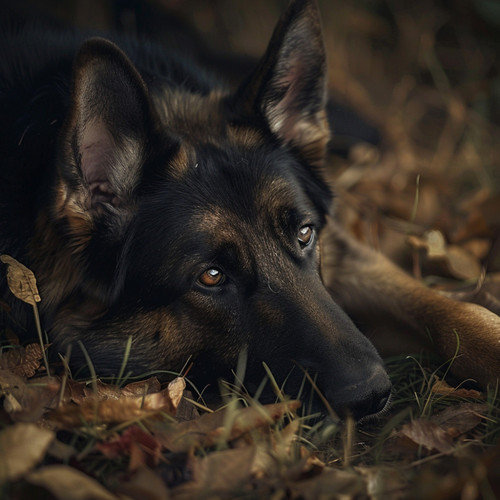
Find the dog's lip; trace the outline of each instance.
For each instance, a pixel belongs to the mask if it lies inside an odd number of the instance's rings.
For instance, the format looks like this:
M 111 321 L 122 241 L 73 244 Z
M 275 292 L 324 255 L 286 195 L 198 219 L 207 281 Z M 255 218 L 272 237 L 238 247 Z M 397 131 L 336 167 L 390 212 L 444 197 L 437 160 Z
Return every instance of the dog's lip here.
M 392 391 L 387 397 L 384 405 L 382 409 L 375 413 L 364 416 L 357 420 L 357 425 L 362 426 L 374 423 L 387 414 L 391 406 L 392 402 Z

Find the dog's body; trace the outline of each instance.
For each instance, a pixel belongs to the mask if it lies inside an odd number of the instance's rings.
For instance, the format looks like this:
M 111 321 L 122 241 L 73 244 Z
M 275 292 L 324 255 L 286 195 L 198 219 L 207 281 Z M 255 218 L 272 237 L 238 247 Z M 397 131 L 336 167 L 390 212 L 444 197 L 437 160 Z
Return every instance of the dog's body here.
M 379 412 L 387 403 L 391 386 L 378 353 L 339 306 L 354 314 L 373 312 L 392 315 L 423 333 L 430 331 L 444 360 L 452 357 L 460 337 L 460 353 L 455 365 L 464 375 L 476 377 L 481 383 L 495 382 L 500 366 L 500 318 L 476 305 L 455 303 L 421 286 L 378 255 L 349 239 L 330 217 L 332 194 L 320 175 L 330 134 L 326 116 L 325 57 L 317 9 L 312 1 L 293 0 L 276 29 L 268 49 L 254 72 L 233 92 L 176 53 L 128 40 L 116 40 L 120 48 L 105 39 L 82 40 L 77 37 L 21 34 L 2 39 L 0 114 L 0 253 L 10 254 L 33 270 L 40 288 L 43 326 L 47 329 L 55 352 L 65 352 L 67 346 L 81 340 L 99 375 L 117 374 L 123 361 L 128 339 L 133 339 L 127 367 L 136 375 L 153 370 L 181 370 L 188 359 L 193 359 L 193 373 L 203 380 L 230 373 L 243 349 L 248 352 L 247 383 L 260 383 L 263 362 L 267 363 L 279 382 L 288 377 L 287 387 L 298 386 L 303 374 L 298 368 L 289 373 L 294 363 L 316 375 L 318 386 L 334 409 L 360 417 Z M 76 346 L 72 353 L 73 366 L 85 365 L 84 354 Z M 5 285 L 2 298 L 13 302 Z

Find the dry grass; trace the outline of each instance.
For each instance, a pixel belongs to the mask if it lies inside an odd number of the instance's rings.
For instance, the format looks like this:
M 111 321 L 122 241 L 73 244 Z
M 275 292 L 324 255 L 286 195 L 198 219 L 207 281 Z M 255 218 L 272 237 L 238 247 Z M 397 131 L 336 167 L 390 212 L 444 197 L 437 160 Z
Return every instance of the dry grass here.
M 361 240 L 382 250 L 418 277 L 452 290 L 468 283 L 454 271 L 423 262 L 414 248 L 407 245 L 408 234 L 421 237 L 430 229 L 438 229 L 448 242 L 468 252 L 478 265 L 486 267 L 493 292 L 499 292 L 500 128 L 499 26 L 500 16 L 487 0 L 453 1 L 443 7 L 434 2 L 348 2 L 320 0 L 327 46 L 332 94 L 352 106 L 381 130 L 382 142 L 379 148 L 357 147 L 348 159 L 332 158 L 331 172 L 347 204 L 345 223 Z M 374 423 L 356 428 L 349 419 L 344 425 L 331 419 L 319 422 L 298 411 L 298 417 L 286 412 L 265 424 L 255 416 L 246 432 L 236 437 L 232 433 L 242 405 L 263 412 L 257 403 L 242 397 L 241 377 L 237 377 L 222 424 L 225 430 L 216 441 L 205 441 L 185 454 L 163 447 L 155 462 L 124 451 L 110 459 L 96 446 L 124 433 L 132 424 L 153 436 L 164 435 L 173 423 L 169 415 L 151 422 L 148 415 L 110 425 L 92 419 L 80 427 L 62 428 L 56 433 L 60 449 L 42 454 L 38 461 L 72 464 L 105 485 L 114 499 L 119 493 L 134 498 L 163 498 L 161 489 L 149 486 L 159 477 L 169 486 L 171 498 L 188 498 L 205 493 L 207 498 L 332 498 L 343 495 L 347 498 L 491 499 L 500 497 L 500 399 L 497 389 L 486 393 L 475 392 L 456 382 L 451 390 L 440 384 L 445 374 L 434 361 L 420 355 L 386 360 L 395 388 L 392 411 Z M 284 2 L 253 1 L 251 9 L 243 0 L 172 2 L 157 0 L 191 22 L 211 42 L 214 49 L 226 49 L 260 55 Z M 0 495 L 9 498 L 26 498 L 33 493 L 65 498 L 45 484 L 35 487 L 28 474 L 3 485 Z M 96 10 L 69 7 L 64 15 L 80 12 L 82 25 L 90 21 L 104 26 L 110 19 L 105 9 L 97 11 L 102 17 L 95 22 Z M 233 486 L 228 476 L 237 475 L 233 466 L 243 467 L 244 459 L 254 467 L 246 473 L 251 489 Z M 145 463 L 153 475 L 134 483 L 134 475 Z M 207 495 L 204 473 L 220 489 Z M 12 426 L 6 409 L 1 414 L 4 430 Z M 196 483 L 194 489 L 174 490 L 190 479 Z M 245 456 L 244 452 L 224 453 L 252 448 L 256 454 Z M 5 377 L 1 387 L 6 401 Z M 451 407 L 454 417 L 444 413 Z M 130 466 L 135 459 L 141 467 Z

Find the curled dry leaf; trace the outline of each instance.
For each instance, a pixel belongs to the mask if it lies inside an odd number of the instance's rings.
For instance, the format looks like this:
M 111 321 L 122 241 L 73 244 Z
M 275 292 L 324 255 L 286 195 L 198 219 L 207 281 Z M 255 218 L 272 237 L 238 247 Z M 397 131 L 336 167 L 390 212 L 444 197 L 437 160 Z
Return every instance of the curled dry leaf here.
M 432 260 L 433 259 L 442 258 L 446 257 L 446 243 L 445 239 L 443 235 L 440 231 L 436 230 L 432 230 L 425 233 L 424 240 L 426 243 L 428 255 L 428 258 Z
M 432 230 L 425 233 L 423 237 L 410 236 L 407 241 L 415 250 L 424 249 L 427 254 L 428 266 L 431 272 L 460 279 L 468 279 L 479 278 L 481 271 L 481 266 L 479 258 L 460 246 L 454 245 L 447 245 L 446 241 L 442 233 L 437 230 Z
M 87 398 L 93 398 L 101 401 L 109 399 L 118 399 L 126 397 L 143 397 L 149 394 L 155 393 L 161 391 L 161 385 L 156 377 L 152 377 L 146 380 L 131 383 L 122 388 L 116 385 L 103 383 L 100 379 L 91 384 L 69 380 L 67 382 L 67 399 L 71 399 L 75 404 L 83 404 Z
M 180 423 L 166 428 L 158 426 L 154 428 L 154 433 L 166 448 L 174 452 L 187 452 L 193 448 L 213 446 L 222 440 L 226 442 L 232 441 L 257 428 L 264 426 L 268 426 L 281 418 L 288 412 L 292 412 L 301 406 L 300 400 L 260 406 L 256 406 L 234 410 L 229 429 L 225 427 L 227 414 L 223 411 L 203 415 L 195 420 Z
M 27 473 L 43 459 L 49 447 L 55 436 L 53 432 L 30 423 L 17 423 L 4 429 L 0 434 L 0 484 L 6 481 L 13 481 L 22 477 Z
M 34 305 L 41 300 L 37 287 L 35 277 L 32 271 L 12 257 L 4 254 L 0 256 L 0 260 L 7 265 L 7 280 L 9 288 L 14 295 L 19 299 L 29 304 Z
M 4 409 L 14 421 L 36 422 L 42 417 L 47 410 L 54 407 L 58 399 L 60 388 L 60 381 L 53 377 L 45 377 L 28 381 L 6 370 L 0 370 L 0 395 L 5 395 L 4 404 Z
M 399 436 L 407 438 L 417 445 L 425 448 L 430 451 L 438 451 L 444 453 L 450 453 L 453 449 L 452 437 L 445 430 L 435 423 L 428 420 L 420 419 L 416 419 L 404 425 L 398 433 Z
M 473 429 L 480 424 L 484 414 L 486 414 L 488 409 L 486 404 L 465 403 L 461 405 L 449 407 L 433 416 L 430 420 L 418 419 L 412 421 L 408 424 L 404 425 L 397 435 L 408 439 L 419 446 L 422 446 L 430 451 L 438 451 L 444 453 L 451 453 L 454 449 L 454 442 L 456 438 Z
M 181 401 L 186 385 L 185 379 L 182 377 L 177 377 L 168 384 L 168 392 L 173 405 L 176 410 Z
M 431 388 L 431 392 L 435 394 L 450 397 L 462 398 L 479 399 L 484 399 L 484 396 L 478 391 L 473 389 L 455 388 L 449 385 L 446 381 L 438 379 Z
M 32 343 L 34 344 L 29 344 L 25 347 L 17 346 L 11 349 L 5 350 L 0 354 L 0 370 L 8 370 L 19 376 L 29 378 L 35 375 L 36 372 L 40 366 L 43 355 L 42 349 L 38 343 Z
M 477 258 L 466 250 L 456 245 L 450 245 L 447 250 L 447 263 L 450 274 L 457 279 L 472 279 L 480 277 L 481 272 L 481 265 L 478 258 Z
M 460 435 L 470 431 L 480 424 L 488 413 L 488 404 L 466 403 L 455 406 L 449 407 L 440 412 L 432 417 L 430 420 L 446 430 L 449 435 Z
M 251 491 L 251 469 L 256 450 L 254 446 L 248 446 L 243 448 L 220 451 L 212 453 L 202 458 L 192 456 L 188 465 L 192 480 L 174 489 L 172 495 L 174 499 L 210 498 L 232 498 L 232 495 L 240 494 Z
M 93 422 L 102 424 L 113 423 L 120 423 L 139 418 L 143 418 L 161 412 L 174 416 L 180 399 L 179 388 L 186 383 L 181 377 L 181 381 L 175 381 L 172 399 L 170 383 L 164 390 L 147 394 L 128 396 L 129 390 L 123 390 L 101 383 L 97 385 L 97 390 L 93 392 L 88 388 L 83 388 L 83 394 L 75 394 L 78 388 L 74 383 L 70 385 L 73 400 L 79 404 L 66 403 L 48 415 L 49 420 L 55 424 L 67 428 L 79 427 L 85 422 Z M 134 386 L 134 391 L 138 390 L 140 386 Z

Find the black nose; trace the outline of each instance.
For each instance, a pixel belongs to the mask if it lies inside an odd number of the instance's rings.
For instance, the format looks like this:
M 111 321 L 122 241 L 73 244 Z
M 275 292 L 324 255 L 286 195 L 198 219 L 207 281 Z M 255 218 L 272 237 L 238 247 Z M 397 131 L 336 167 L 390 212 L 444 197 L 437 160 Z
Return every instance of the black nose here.
M 342 418 L 350 415 L 357 421 L 369 416 L 376 415 L 385 409 L 389 404 L 392 386 L 386 373 L 383 369 L 377 371 L 367 380 L 360 380 L 341 389 L 327 396 L 329 401 L 332 406 Z
M 382 391 L 384 392 L 374 391 L 361 400 L 356 400 L 351 402 L 344 411 L 350 412 L 354 418 L 354 419 L 358 421 L 366 417 L 378 414 L 387 407 L 390 399 L 391 388 L 390 386 Z

